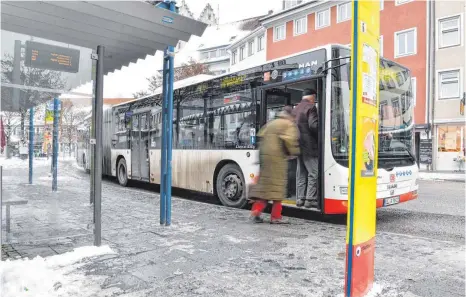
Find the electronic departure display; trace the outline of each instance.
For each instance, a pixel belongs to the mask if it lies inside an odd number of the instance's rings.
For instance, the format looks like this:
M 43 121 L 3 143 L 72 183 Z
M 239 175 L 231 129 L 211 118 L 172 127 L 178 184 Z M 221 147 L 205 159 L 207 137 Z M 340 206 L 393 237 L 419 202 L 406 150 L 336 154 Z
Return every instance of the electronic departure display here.
M 62 47 L 41 43 L 30 41 L 26 41 L 26 49 L 25 66 L 29 67 L 52 70 L 65 72 L 76 73 L 79 71 L 79 62 L 80 52 L 79 50 Z

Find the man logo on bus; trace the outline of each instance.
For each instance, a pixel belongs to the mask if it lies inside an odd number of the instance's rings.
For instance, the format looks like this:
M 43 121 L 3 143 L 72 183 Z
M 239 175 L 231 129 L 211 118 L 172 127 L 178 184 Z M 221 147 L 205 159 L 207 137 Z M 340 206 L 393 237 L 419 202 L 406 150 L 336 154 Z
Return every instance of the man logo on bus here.
M 395 174 L 390 174 L 390 181 L 391 183 L 395 182 Z

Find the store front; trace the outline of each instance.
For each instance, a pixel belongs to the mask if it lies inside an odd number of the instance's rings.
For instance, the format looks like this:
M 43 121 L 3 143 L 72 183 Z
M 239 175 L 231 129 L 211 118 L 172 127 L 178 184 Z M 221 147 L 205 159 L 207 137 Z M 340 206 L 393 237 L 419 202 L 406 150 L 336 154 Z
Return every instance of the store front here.
M 464 162 L 466 143 L 465 144 L 466 132 L 466 125 L 462 124 L 444 124 L 436 126 L 436 137 L 437 141 L 435 169 L 441 171 L 452 171 L 465 170 Z

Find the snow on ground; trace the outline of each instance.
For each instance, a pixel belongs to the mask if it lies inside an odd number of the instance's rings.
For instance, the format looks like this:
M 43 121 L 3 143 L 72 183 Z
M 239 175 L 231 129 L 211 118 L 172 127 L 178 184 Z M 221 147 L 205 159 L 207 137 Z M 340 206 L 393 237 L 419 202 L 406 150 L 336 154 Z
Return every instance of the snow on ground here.
M 5 168 L 9 169 L 14 168 L 27 168 L 29 165 L 29 160 L 27 159 L 23 160 L 17 157 L 13 157 L 9 159 L 6 159 L 2 157 L 0 157 L 0 166 L 2 166 L 5 170 Z M 37 158 L 36 160 L 35 158 L 33 163 L 34 167 L 39 166 L 44 166 L 51 163 L 51 159 L 47 160 L 46 158 Z
M 9 159 L 7 159 L 2 156 L 0 156 L 0 166 L 1 166 L 5 169 L 21 169 L 28 168 L 29 164 L 29 160 L 27 159 L 23 160 L 17 157 L 12 157 Z M 33 165 L 34 167 L 50 165 L 51 167 L 51 163 L 52 159 L 50 157 L 49 159 L 45 158 L 34 158 L 33 161 Z M 58 162 L 65 161 L 73 160 L 77 159 L 73 155 L 69 156 L 69 154 L 63 154 L 58 156 Z
M 419 179 L 426 180 L 450 180 L 465 181 L 466 175 L 463 173 L 453 173 L 433 172 L 419 172 Z
M 69 296 L 93 296 L 101 290 L 97 277 L 87 277 L 79 271 L 79 267 L 92 261 L 91 258 L 102 255 L 115 254 L 108 246 L 97 247 L 89 246 L 74 249 L 74 251 L 59 255 L 43 258 L 39 256 L 33 259 L 21 259 L 12 261 L 8 260 L 3 262 L 0 267 L 1 285 L 0 291 L 2 296 L 15 297 L 31 296 L 40 297 Z

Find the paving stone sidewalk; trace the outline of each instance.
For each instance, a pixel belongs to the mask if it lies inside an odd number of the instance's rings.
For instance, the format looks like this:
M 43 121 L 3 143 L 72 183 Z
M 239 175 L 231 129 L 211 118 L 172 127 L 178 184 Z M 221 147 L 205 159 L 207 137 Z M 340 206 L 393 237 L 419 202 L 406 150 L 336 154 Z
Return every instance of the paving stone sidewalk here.
M 173 200 L 173 226 L 165 227 L 159 226 L 159 194 L 133 188 L 123 188 L 110 181 L 105 181 L 103 186 L 102 223 L 103 244 L 109 244 L 118 254 L 100 257 L 81 268 L 89 276 L 99 280 L 103 296 L 328 296 L 337 296 L 342 293 L 344 282 L 345 256 L 345 226 L 291 218 L 291 225 L 251 224 L 248 220 L 248 212 L 216 205 L 175 198 Z M 4 238 L 7 242 L 1 252 L 8 257 L 22 257 L 47 256 L 72 250 L 76 247 L 93 244 L 92 209 L 89 203 L 89 176 L 67 163 L 60 168 L 59 192 L 52 194 L 47 169 L 36 169 L 38 176 L 33 186 L 25 185 L 18 176 L 27 177 L 25 171 L 6 169 L 4 175 L 4 191 L 10 191 L 21 199 L 29 199 L 29 204 L 12 209 L 12 234 Z M 464 244 L 386 233 L 377 234 L 376 266 L 376 282 L 384 288 L 381 296 L 465 296 Z

